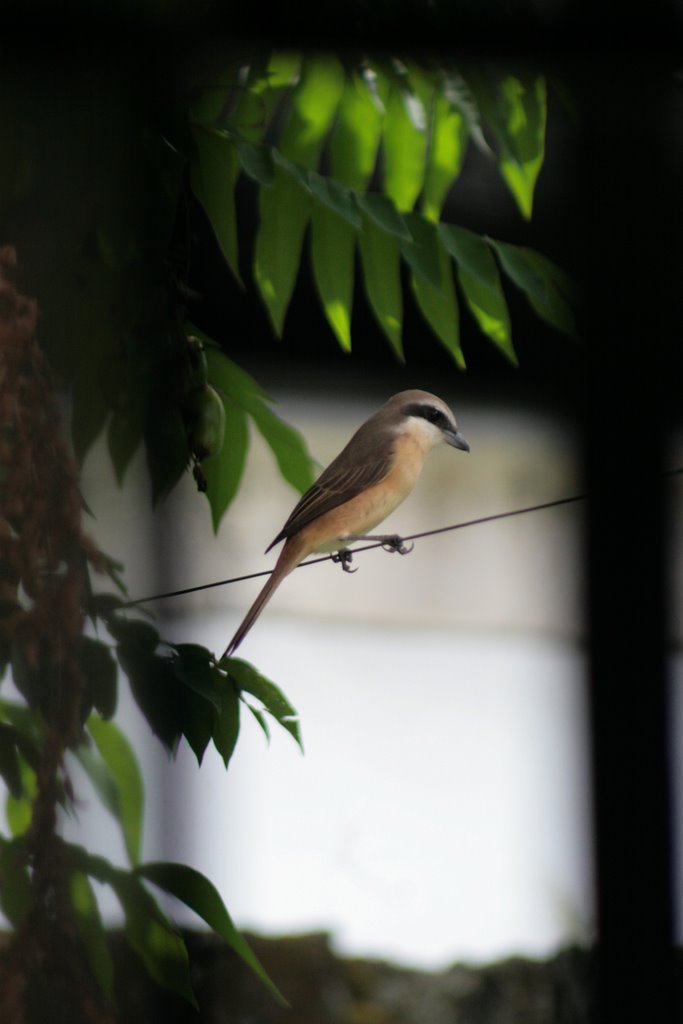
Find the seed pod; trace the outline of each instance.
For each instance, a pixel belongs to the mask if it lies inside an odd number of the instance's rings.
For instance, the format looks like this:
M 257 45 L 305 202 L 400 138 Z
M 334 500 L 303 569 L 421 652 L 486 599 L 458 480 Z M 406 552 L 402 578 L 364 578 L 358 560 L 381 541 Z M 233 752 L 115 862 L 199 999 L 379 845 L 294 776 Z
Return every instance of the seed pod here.
M 225 431 L 225 412 L 222 400 L 214 388 L 207 384 L 202 389 L 197 391 L 193 397 L 190 433 L 190 448 L 196 459 L 200 462 L 218 454 L 223 446 Z

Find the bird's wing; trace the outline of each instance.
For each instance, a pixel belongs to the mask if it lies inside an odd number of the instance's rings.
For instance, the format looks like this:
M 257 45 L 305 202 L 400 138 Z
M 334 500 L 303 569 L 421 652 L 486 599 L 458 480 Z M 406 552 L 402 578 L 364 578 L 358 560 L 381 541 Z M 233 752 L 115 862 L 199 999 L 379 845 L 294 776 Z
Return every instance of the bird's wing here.
M 391 450 L 387 450 L 354 466 L 343 465 L 339 456 L 333 461 L 303 496 L 293 510 L 282 529 L 266 550 L 268 551 L 280 541 L 293 535 L 327 512 L 346 503 L 368 488 L 380 482 L 389 472 L 392 462 Z

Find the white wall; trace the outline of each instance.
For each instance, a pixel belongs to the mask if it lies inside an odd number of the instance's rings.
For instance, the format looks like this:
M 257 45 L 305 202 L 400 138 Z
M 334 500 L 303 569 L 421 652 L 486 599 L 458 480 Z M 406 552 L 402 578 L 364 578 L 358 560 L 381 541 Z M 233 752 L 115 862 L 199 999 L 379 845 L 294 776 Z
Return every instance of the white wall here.
M 256 724 L 247 718 L 228 774 L 211 751 L 200 771 L 186 747 L 171 765 L 126 699 L 128 731 L 159 788 L 148 793 L 146 856 L 188 860 L 215 880 L 239 925 L 273 933 L 326 927 L 346 952 L 378 954 L 436 967 L 456 957 L 483 959 L 511 952 L 543 953 L 590 930 L 592 914 L 588 767 L 582 638 L 580 557 L 581 505 L 573 505 L 423 539 L 406 558 L 375 551 L 357 557 L 354 576 L 329 563 L 297 571 L 283 584 L 239 652 L 279 684 L 301 713 L 306 757 L 278 729 L 269 750 Z M 211 533 L 208 509 L 188 479 L 150 524 L 147 492 L 117 491 L 101 450 L 89 457 L 82 486 L 98 519 L 93 531 L 105 550 L 125 561 L 131 596 L 268 569 L 274 558 L 261 553 L 283 523 L 297 497 L 279 478 L 271 456 L 255 436 L 245 485 L 217 539 Z M 388 531 L 408 534 L 580 492 L 571 437 L 560 424 L 507 410 L 486 411 L 454 404 L 472 454 L 444 447 L 433 452 L 415 492 L 386 524 Z M 157 605 L 163 635 L 172 640 L 195 640 L 221 652 L 260 585 L 256 580 Z M 331 403 L 283 395 L 280 412 L 307 435 L 313 453 L 325 465 L 360 423 L 380 402 Z M 73 834 L 112 857 L 121 844 L 94 798 L 86 798 Z M 161 584 L 154 576 L 154 556 L 160 553 L 166 570 Z

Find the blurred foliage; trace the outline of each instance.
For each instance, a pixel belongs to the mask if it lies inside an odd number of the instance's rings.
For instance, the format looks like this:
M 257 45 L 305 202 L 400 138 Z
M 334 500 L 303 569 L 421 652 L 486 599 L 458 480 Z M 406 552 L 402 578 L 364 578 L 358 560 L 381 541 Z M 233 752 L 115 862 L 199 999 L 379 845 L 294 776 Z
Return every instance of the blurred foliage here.
M 130 942 L 156 981 L 194 1002 L 185 946 L 148 886 L 170 893 L 202 917 L 283 1001 L 237 930 L 213 884 L 189 866 L 141 862 L 145 787 L 133 748 L 114 719 L 121 668 L 150 727 L 171 757 L 185 741 L 200 764 L 210 743 L 228 767 L 246 707 L 268 738 L 273 720 L 302 745 L 297 713 L 277 686 L 241 659 L 219 660 L 201 645 L 166 643 L 152 624 L 130 610 L 116 567 L 81 533 L 77 470 L 55 439 L 59 426 L 41 350 L 71 398 L 71 433 L 75 456 L 80 462 L 103 430 L 116 476 L 122 485 L 132 458 L 144 443 L 154 502 L 169 492 L 189 468 L 209 501 L 215 530 L 239 488 L 253 426 L 270 446 L 282 476 L 301 492 L 311 485 L 313 466 L 301 436 L 275 414 L 270 396 L 229 356 L 231 323 L 208 331 L 191 268 L 206 259 L 261 298 L 275 333 L 280 336 L 307 245 L 318 299 L 339 346 L 351 351 L 354 284 L 359 274 L 370 306 L 395 358 L 403 359 L 404 281 L 438 341 L 462 370 L 459 302 L 465 302 L 485 338 L 516 363 L 505 282 L 521 289 L 538 315 L 563 332 L 574 333 L 570 281 L 545 255 L 442 220 L 471 144 L 486 153 L 524 219 L 530 218 L 545 146 L 547 103 L 545 79 L 492 69 L 472 71 L 387 59 L 350 60 L 282 52 L 203 67 L 200 86 L 170 90 L 120 66 L 114 53 L 35 69 L 30 77 L 9 60 L 1 75 L 0 239 L 18 247 L 22 289 L 38 297 L 40 312 L 12 292 L 17 320 L 24 317 L 28 357 L 17 350 L 12 365 L 0 345 L 2 404 L 0 467 L 0 679 L 9 668 L 23 703 L 0 699 L 0 775 L 6 785 L 7 836 L 0 836 L 0 907 L 19 935 L 30 935 L 37 907 L 48 913 L 46 893 L 67 879 L 65 905 L 75 927 L 67 929 L 107 1002 L 111 1000 L 113 970 L 93 883 L 109 886 L 121 905 Z M 62 841 L 56 833 L 55 807 L 77 813 L 69 774 L 75 758 L 121 831 L 127 868 Z M 239 229 L 234 192 L 241 177 L 252 184 L 260 217 L 252 240 Z M 121 594 L 93 593 L 89 568 L 110 574 Z M 0 319 L 16 341 L 10 308 L 2 305 Z M 55 540 L 55 508 L 64 527 Z M 23 970 L 20 955 L 9 969 Z
M 284 1001 L 236 929 L 216 889 L 198 872 L 184 865 L 141 862 L 145 786 L 135 753 L 124 733 L 112 720 L 117 708 L 120 668 L 128 677 L 132 693 L 150 727 L 172 757 L 185 740 L 200 764 L 211 741 L 228 768 L 239 734 L 241 709 L 246 706 L 269 737 L 269 716 L 302 745 L 297 713 L 278 688 L 251 666 L 236 659 L 218 660 L 200 645 L 165 643 L 150 621 L 132 612 L 116 566 L 82 530 L 83 504 L 78 487 L 78 468 L 64 439 L 50 370 L 37 339 L 37 305 L 18 292 L 11 279 L 17 265 L 13 248 L 0 248 L 0 643 L 0 682 L 11 673 L 15 699 L 0 699 L 0 776 L 6 787 L 4 834 L 0 834 L 0 907 L 15 933 L 0 959 L 0 1020 L 32 1020 L 26 1000 L 37 999 L 43 1018 L 46 1004 L 60 998 L 60 1019 L 91 1020 L 89 1001 L 111 1009 L 114 970 L 92 882 L 110 886 L 124 913 L 126 935 L 153 979 L 195 1003 L 184 941 L 147 887 L 154 885 L 188 905 L 246 961 L 280 1002 Z M 120 827 L 128 867 L 120 867 L 60 839 L 58 811 L 76 817 L 81 803 L 71 781 L 77 760 L 101 802 Z M 284 429 L 278 420 L 273 428 L 261 392 L 251 387 L 249 408 L 265 433 Z M 122 593 L 95 592 L 92 573 L 108 574 Z M 203 348 L 194 344 L 195 366 L 201 372 Z M 55 977 L 66 991 L 54 989 Z
M 190 466 L 208 498 L 216 530 L 236 491 L 247 454 L 250 421 L 263 434 L 286 478 L 300 491 L 312 483 L 312 464 L 302 439 L 275 416 L 271 400 L 246 373 L 217 354 L 230 355 L 230 323 L 205 325 L 201 312 L 226 273 L 261 297 L 276 335 L 281 335 L 306 246 L 320 304 L 334 337 L 344 350 L 351 351 L 354 282 L 360 276 L 369 305 L 396 358 L 403 359 L 404 282 L 435 337 L 461 369 L 460 305 L 464 302 L 484 336 L 514 365 L 516 360 L 504 281 L 522 290 L 538 315 L 560 331 L 574 333 L 570 281 L 543 255 L 442 220 L 445 202 L 458 183 L 469 146 L 477 146 L 504 181 L 522 219 L 529 219 L 545 149 L 547 93 L 544 77 L 483 66 L 463 69 L 387 58 L 356 60 L 278 52 L 212 62 L 174 91 L 121 72 L 114 59 L 48 68 L 31 79 L 9 65 L 3 73 L 0 112 L 4 129 L 0 163 L 0 231 L 19 249 L 28 291 L 41 297 L 41 342 L 73 394 L 73 446 L 80 461 L 103 429 L 119 482 L 144 441 L 154 501 L 168 492 Z M 258 221 L 252 241 L 239 229 L 234 192 L 241 178 L 251 180 L 257 195 Z M 193 267 L 212 268 L 197 285 Z M 217 357 L 197 356 L 197 343 Z M 253 249 L 252 267 L 245 266 L 245 253 Z
M 504 180 L 523 218 L 531 218 L 535 185 L 544 159 L 547 108 L 546 83 L 541 75 L 520 76 L 496 70 L 459 71 L 392 60 L 369 60 L 345 67 L 337 58 L 279 53 L 264 63 L 244 64 L 225 76 L 225 83 L 206 89 L 190 108 L 195 146 L 191 184 L 212 222 L 226 260 L 240 282 L 239 241 L 233 194 L 240 172 L 252 178 L 258 187 L 260 220 L 255 239 L 254 278 L 276 334 L 280 335 L 299 270 L 307 229 L 314 280 L 325 315 L 342 349 L 350 350 L 353 289 L 357 255 L 368 301 L 395 354 L 402 359 L 402 262 L 421 313 L 458 367 L 464 367 L 455 279 L 482 332 L 512 361 L 516 358 L 499 268 L 528 296 L 538 313 L 560 331 L 573 333 L 569 281 L 558 278 L 549 260 L 536 266 L 536 287 L 545 298 L 537 303 L 528 276 L 513 273 L 494 239 L 465 233 L 441 220 L 444 203 L 459 177 L 470 143 L 485 151 Z
M 302 747 L 298 714 L 276 685 L 240 659 L 226 659 L 219 664 L 207 649 L 195 644 L 165 644 L 149 621 L 130 615 L 121 597 L 111 594 L 93 595 L 86 609 L 93 625 L 105 627 L 115 646 L 102 639 L 83 638 L 81 666 L 91 694 L 82 731 L 58 774 L 59 803 L 66 814 L 76 814 L 79 801 L 70 784 L 73 757 L 80 763 L 103 805 L 119 824 L 130 869 L 117 867 L 107 858 L 91 855 L 81 848 L 56 839 L 68 873 L 70 902 L 84 954 L 107 1002 L 111 999 L 113 970 L 104 927 L 91 883 L 96 882 L 111 887 L 124 913 L 126 935 L 153 978 L 162 985 L 194 1002 L 186 950 L 177 930 L 147 888 L 147 882 L 169 893 L 193 910 L 245 960 L 281 1004 L 286 1003 L 237 929 L 213 884 L 193 868 L 178 864 L 140 862 L 144 811 L 144 784 L 136 756 L 124 732 L 111 719 L 117 706 L 117 661 L 128 677 L 134 698 L 149 724 L 170 755 L 175 756 L 182 739 L 187 743 L 200 764 L 211 741 L 227 767 L 239 736 L 241 708 L 248 708 L 269 739 L 268 717 L 283 727 Z M 0 775 L 7 788 L 5 812 L 9 835 L 0 837 L 0 908 L 14 928 L 19 929 L 30 913 L 34 897 L 29 870 L 29 845 L 42 755 L 50 724 L 24 693 L 26 704 L 0 699 Z M 13 654 L 20 652 L 21 642 L 15 639 Z

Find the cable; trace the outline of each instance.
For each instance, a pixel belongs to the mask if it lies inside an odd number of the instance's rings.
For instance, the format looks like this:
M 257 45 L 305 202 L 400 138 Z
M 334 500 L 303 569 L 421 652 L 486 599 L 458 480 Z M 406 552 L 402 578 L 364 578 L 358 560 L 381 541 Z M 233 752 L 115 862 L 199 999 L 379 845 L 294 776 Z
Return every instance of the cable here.
M 585 500 L 588 496 L 582 494 L 509 511 L 490 515 L 403 537 L 403 541 L 413 541 L 440 534 L 553 507 Z M 201 591 L 232 584 L 270 575 L 273 570 L 265 570 L 240 576 L 163 593 L 148 596 L 124 603 L 119 608 L 131 607 L 153 601 L 182 596 Z M 329 554 L 301 562 L 297 568 L 302 568 L 332 560 L 335 555 Z M 353 549 L 353 555 L 363 552 L 382 547 L 382 542 L 375 542 Z
M 413 541 L 453 531 L 560 506 L 587 500 L 589 494 L 580 494 L 473 519 L 403 537 L 403 541 Z M 270 575 L 273 570 L 265 570 L 257 572 L 177 590 L 148 596 L 121 604 L 119 608 L 127 608 L 154 601 L 177 597 Z M 335 559 L 334 553 L 303 561 L 297 568 L 303 568 Z M 353 549 L 353 555 L 382 547 L 382 542 L 378 541 Z M 683 466 L 661 474 L 667 477 L 683 474 Z

